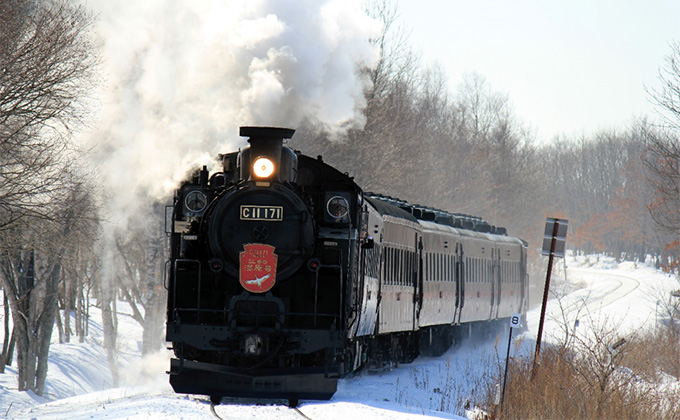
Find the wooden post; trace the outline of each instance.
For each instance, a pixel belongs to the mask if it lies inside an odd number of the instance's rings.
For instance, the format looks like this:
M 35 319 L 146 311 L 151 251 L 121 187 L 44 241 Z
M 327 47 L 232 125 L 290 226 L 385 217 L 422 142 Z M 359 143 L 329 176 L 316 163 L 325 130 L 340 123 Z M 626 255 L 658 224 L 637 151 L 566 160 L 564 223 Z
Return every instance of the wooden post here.
M 512 341 L 513 327 L 519 327 L 521 320 L 521 314 L 513 314 L 510 320 L 510 327 L 508 343 L 506 357 L 505 368 L 501 393 L 500 400 L 500 412 L 502 413 L 504 397 L 506 385 L 508 368 L 509 364 L 509 358 Z
M 545 284 L 544 289 L 541 313 L 536 343 L 536 347 L 532 370 L 532 381 L 535 376 L 537 362 L 540 353 L 543 329 L 549 290 L 552 269 L 559 225 L 559 218 L 554 224 L 550 249 L 549 259 Z

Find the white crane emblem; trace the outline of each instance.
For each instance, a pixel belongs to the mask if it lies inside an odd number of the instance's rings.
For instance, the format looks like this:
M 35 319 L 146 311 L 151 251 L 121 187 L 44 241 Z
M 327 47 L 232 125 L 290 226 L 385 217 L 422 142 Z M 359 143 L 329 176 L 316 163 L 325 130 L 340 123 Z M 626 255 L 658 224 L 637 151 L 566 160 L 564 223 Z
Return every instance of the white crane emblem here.
M 265 293 L 275 286 L 277 274 L 277 265 L 278 257 L 275 253 L 275 247 L 271 245 L 254 243 L 256 244 L 244 244 L 244 250 L 240 253 L 239 260 L 239 281 L 242 287 L 249 292 L 254 293 Z
M 246 281 L 247 284 L 253 284 L 259 286 L 257 287 L 261 287 L 263 282 L 270 277 L 271 277 L 271 273 L 270 273 L 260 277 L 256 277 L 255 279 Z

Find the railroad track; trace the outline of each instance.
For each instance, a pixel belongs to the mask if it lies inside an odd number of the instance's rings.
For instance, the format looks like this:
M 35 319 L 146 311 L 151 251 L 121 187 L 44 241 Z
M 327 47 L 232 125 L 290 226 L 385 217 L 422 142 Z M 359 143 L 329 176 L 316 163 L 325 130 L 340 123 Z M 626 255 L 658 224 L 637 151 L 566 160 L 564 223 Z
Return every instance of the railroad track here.
M 609 287 L 605 290 L 600 292 L 593 302 L 586 302 L 586 305 L 590 308 L 597 307 L 599 309 L 610 305 L 627 296 L 634 291 L 640 286 L 640 281 L 634 278 L 616 273 L 597 272 L 597 276 L 609 278 L 612 281 L 616 282 L 616 284 Z M 575 272 L 585 272 L 585 270 L 580 270 L 576 269 Z
M 297 415 L 304 419 L 309 420 L 315 420 L 310 417 L 304 413 L 296 406 L 289 406 L 290 410 L 294 411 Z M 210 401 L 210 410 L 214 417 L 220 420 L 227 420 L 222 417 L 217 413 L 216 406 L 221 404 L 216 404 Z M 205 400 L 199 397 L 194 399 L 198 401 L 205 402 Z M 283 406 L 287 405 L 283 402 L 280 403 Z M 229 404 L 224 404 L 225 408 Z M 238 401 L 238 399 L 234 399 L 233 401 Z M 268 403 L 272 403 L 272 401 L 267 401 Z
M 618 302 L 633 292 L 640 286 L 640 282 L 635 278 L 617 273 L 610 273 L 601 271 L 595 272 L 589 270 L 571 269 L 572 280 L 575 277 L 586 280 L 587 286 L 558 298 L 551 306 L 548 316 L 552 320 L 569 326 L 579 318 L 597 313 L 604 308 Z M 596 280 L 588 279 L 595 276 Z
M 290 408 L 299 414 L 303 418 L 307 420 L 314 420 L 302 412 L 299 408 L 295 407 L 296 408 Z

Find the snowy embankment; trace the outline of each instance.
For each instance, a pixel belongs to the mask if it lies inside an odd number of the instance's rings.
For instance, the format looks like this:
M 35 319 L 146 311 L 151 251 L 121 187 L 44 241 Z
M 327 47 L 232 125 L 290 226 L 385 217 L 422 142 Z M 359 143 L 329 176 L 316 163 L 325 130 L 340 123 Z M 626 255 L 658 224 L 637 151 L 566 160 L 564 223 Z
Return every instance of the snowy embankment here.
M 120 304 L 118 349 L 122 386 L 112 389 L 111 374 L 107 364 L 99 313 L 94 307 L 91 311 L 90 334 L 84 343 L 52 344 L 46 394 L 42 397 L 16 390 L 16 371 L 9 367 L 6 374 L 0 376 L 0 417 L 36 419 L 135 419 L 172 418 L 195 419 L 213 418 L 207 398 L 174 394 L 167 383 L 168 351 L 141 360 L 141 327 L 125 313 L 126 305 Z M 387 372 L 365 373 L 340 381 L 337 394 L 329 402 L 303 401 L 299 409 L 307 418 L 328 420 L 353 418 L 408 419 L 460 419 L 467 401 L 472 403 L 487 391 L 488 377 L 496 374 L 504 361 L 508 330 L 500 336 L 485 340 L 470 340 L 439 358 L 420 357 L 415 362 Z M 679 285 L 675 279 L 648 266 L 631 263 L 618 264 L 609 258 L 579 258 L 567 260 L 568 288 L 560 279 L 565 273 L 557 271 L 552 279 L 559 299 L 552 299 L 548 308 L 544 336 L 546 341 L 563 339 L 565 333 L 563 325 L 573 326 L 578 318 L 578 331 L 584 331 L 592 325 L 604 322 L 615 322 L 621 326 L 622 334 L 653 328 L 662 320 L 657 301 Z M 237 401 L 216 407 L 217 414 L 228 419 L 302 419 L 301 414 L 282 405 L 258 405 Z M 512 356 L 518 351 L 530 352 L 535 344 L 540 308 L 536 308 L 528 314 L 528 332 L 516 335 Z

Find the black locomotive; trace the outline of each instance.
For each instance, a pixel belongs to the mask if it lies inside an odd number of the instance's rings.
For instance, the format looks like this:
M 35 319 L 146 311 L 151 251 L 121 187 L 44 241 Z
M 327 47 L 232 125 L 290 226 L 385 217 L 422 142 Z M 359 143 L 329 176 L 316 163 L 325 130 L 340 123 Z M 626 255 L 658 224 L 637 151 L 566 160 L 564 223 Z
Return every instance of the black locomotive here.
M 168 281 L 167 341 L 171 342 L 176 356 L 171 362 L 170 383 L 176 392 L 208 395 L 216 402 L 224 396 L 289 399 L 293 405 L 299 399 L 328 399 L 335 393 L 338 378 L 367 365 L 381 366 L 414 360 L 419 354 L 440 355 L 470 332 L 473 325 L 484 325 L 527 310 L 526 244 L 478 218 L 436 210 L 365 192 L 350 177 L 316 158 L 305 156 L 282 144 L 295 133 L 290 129 L 265 127 L 241 127 L 240 136 L 248 137 L 250 145 L 237 152 L 220 155 L 223 170 L 211 175 L 205 167 L 179 187 L 167 217 L 171 239 Z

